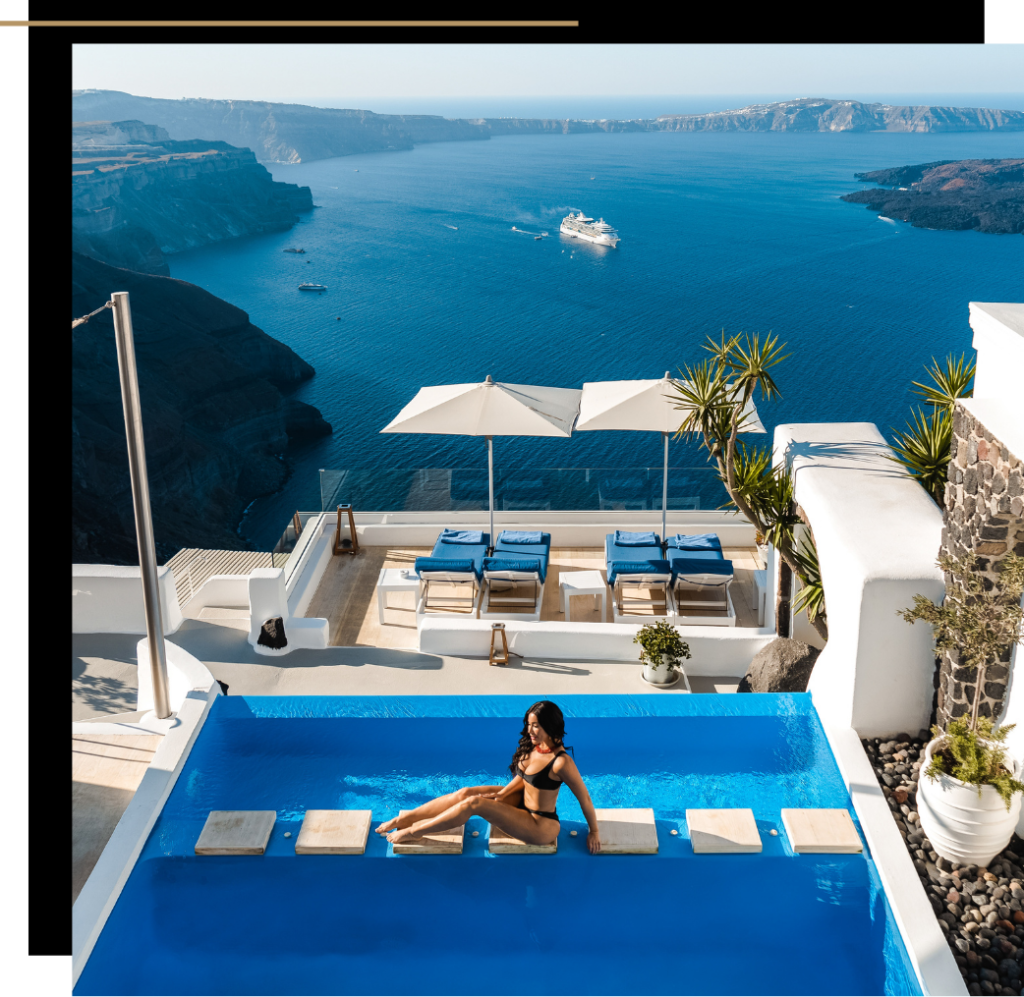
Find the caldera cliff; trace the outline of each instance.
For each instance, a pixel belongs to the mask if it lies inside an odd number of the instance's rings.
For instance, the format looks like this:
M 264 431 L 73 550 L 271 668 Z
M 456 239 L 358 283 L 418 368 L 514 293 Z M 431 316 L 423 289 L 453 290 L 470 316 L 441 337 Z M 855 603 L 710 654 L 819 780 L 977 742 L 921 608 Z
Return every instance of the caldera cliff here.
M 314 374 L 313 368 L 290 349 L 250 323 L 247 313 L 188 282 L 116 268 L 74 252 L 72 256 L 72 316 L 83 316 L 104 303 L 113 291 L 129 291 L 133 323 L 155 536 L 161 564 L 180 548 L 245 549 L 248 545 L 235 530 L 246 505 L 255 497 L 278 490 L 289 475 L 285 457 L 290 443 L 332 432 L 316 408 L 285 396 Z M 120 385 L 111 313 L 108 309 L 72 331 L 72 562 L 138 564 Z

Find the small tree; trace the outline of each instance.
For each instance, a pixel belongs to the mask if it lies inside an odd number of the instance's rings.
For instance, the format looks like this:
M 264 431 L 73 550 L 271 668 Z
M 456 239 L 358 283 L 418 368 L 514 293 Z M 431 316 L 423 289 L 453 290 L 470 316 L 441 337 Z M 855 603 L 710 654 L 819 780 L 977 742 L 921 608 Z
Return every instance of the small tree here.
M 1012 553 L 1004 557 L 997 581 L 986 583 L 986 578 L 974 570 L 977 560 L 974 555 L 962 559 L 946 554 L 939 556 L 938 563 L 951 580 L 941 606 L 920 595 L 914 596 L 914 608 L 897 611 L 911 625 L 920 619 L 933 625 L 936 649 L 958 651 L 960 666 L 975 671 L 975 693 L 970 716 L 970 730 L 977 731 L 981 695 L 987 667 L 1014 645 L 1024 642 L 1021 630 L 1024 614 L 1020 603 L 1024 587 L 1024 558 Z
M 795 529 L 801 520 L 796 512 L 791 471 L 784 466 L 773 466 L 771 446 L 757 447 L 744 444 L 737 439 L 748 424 L 750 407 L 755 396 L 771 402 L 781 397 L 771 370 L 786 357 L 777 337 L 739 334 L 727 337 L 723 330 L 719 342 L 709 337 L 705 348 L 711 355 L 672 382 L 683 416 L 677 436 L 690 440 L 700 437 L 702 446 L 714 462 L 730 500 L 726 505 L 737 508 L 778 553 L 805 585 L 794 607 L 808 609 L 808 620 L 825 641 L 828 635 L 823 592 L 813 539 L 805 540 L 805 557 L 796 550 Z

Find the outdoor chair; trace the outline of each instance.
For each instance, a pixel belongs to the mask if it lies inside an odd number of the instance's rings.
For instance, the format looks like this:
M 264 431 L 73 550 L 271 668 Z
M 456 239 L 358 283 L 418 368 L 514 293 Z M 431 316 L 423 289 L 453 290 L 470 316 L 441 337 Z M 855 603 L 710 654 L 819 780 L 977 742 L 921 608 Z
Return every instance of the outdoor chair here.
M 672 592 L 677 615 L 689 625 L 705 625 L 736 626 L 736 615 L 729 589 L 734 577 L 733 563 L 724 558 L 719 537 L 715 534 L 688 535 L 679 534 L 667 540 L 666 556 L 672 572 Z
M 670 617 L 674 615 L 670 585 L 672 577 L 670 565 L 662 557 L 660 539 L 655 533 L 635 533 L 617 531 L 606 536 L 606 557 L 607 579 L 613 595 L 613 622 L 631 622 L 637 619 L 649 620 L 659 617 Z M 637 594 L 638 589 L 647 589 L 648 597 Z M 661 598 L 654 598 L 660 592 Z
M 484 562 L 490 540 L 489 534 L 479 531 L 462 531 L 445 529 L 439 537 L 429 557 L 416 558 L 414 569 L 420 580 L 416 612 L 418 621 L 428 611 L 434 615 L 455 616 L 476 615 Z M 448 593 L 437 594 L 436 589 L 440 586 L 454 587 L 458 593 L 468 590 L 467 594 L 452 595 Z
M 539 621 L 541 612 L 544 586 L 550 555 L 551 537 L 548 533 L 506 530 L 499 534 L 492 556 L 483 560 L 483 589 L 479 614 L 481 619 L 504 619 L 514 614 L 516 620 Z

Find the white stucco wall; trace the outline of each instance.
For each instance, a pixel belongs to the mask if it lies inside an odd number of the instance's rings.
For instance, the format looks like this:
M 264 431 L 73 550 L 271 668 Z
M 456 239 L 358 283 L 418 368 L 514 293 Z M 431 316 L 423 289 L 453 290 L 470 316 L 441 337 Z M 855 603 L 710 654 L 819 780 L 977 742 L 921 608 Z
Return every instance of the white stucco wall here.
M 634 663 L 639 660 L 640 646 L 632 642 L 641 624 L 538 622 L 506 622 L 506 632 L 510 650 L 525 656 L 578 661 L 620 661 Z M 689 646 L 692 658 L 684 662 L 688 675 L 743 677 L 756 653 L 774 638 L 774 632 L 764 629 L 693 626 L 679 626 L 678 630 Z M 419 649 L 425 653 L 456 656 L 488 657 L 492 621 L 425 616 L 419 626 Z
M 141 572 L 138 566 L 75 564 L 72 567 L 73 633 L 146 633 Z M 180 627 L 183 617 L 178 603 L 172 570 L 165 566 L 157 568 L 162 620 L 165 635 L 173 633 Z
M 874 423 L 785 424 L 775 429 L 775 461 L 786 460 L 794 470 L 796 500 L 807 514 L 817 545 L 826 597 L 829 641 L 813 669 L 809 687 L 822 720 L 839 728 L 852 727 L 862 736 L 885 736 L 904 731 L 914 734 L 929 723 L 933 694 L 934 654 L 930 627 L 906 624 L 896 612 L 912 605 L 915 593 L 940 601 L 944 594 L 943 577 L 936 564 L 941 539 L 942 519 L 940 510 L 920 486 L 886 455 L 891 452 Z

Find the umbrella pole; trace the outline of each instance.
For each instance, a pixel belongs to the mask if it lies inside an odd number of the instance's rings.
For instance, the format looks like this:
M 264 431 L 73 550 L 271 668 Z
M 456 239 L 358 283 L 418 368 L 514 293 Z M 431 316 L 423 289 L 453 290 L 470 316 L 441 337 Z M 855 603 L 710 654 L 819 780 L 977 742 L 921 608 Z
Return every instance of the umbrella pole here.
M 664 449 L 663 488 L 663 513 L 662 538 L 663 542 L 667 542 L 666 526 L 667 518 L 667 486 L 668 466 L 669 444 L 669 434 L 663 431 Z
M 489 511 L 490 541 L 489 546 L 492 546 L 494 542 L 494 498 L 493 475 L 493 437 L 489 435 L 486 437 L 488 448 L 489 495 Z

